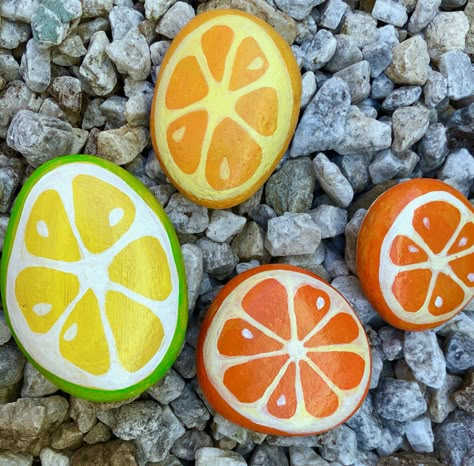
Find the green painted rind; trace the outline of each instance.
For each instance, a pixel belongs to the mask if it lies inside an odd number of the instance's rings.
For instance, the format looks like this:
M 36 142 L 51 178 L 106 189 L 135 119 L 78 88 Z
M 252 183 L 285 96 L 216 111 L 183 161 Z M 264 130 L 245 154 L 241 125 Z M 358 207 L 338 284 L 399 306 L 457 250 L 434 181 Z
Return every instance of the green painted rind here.
M 188 318 L 188 307 L 187 286 L 184 262 L 176 232 L 163 208 L 146 187 L 131 174 L 117 165 L 95 156 L 78 154 L 65 156 L 51 160 L 35 170 L 25 183 L 17 197 L 11 210 L 11 215 L 5 236 L 0 272 L 0 288 L 6 321 L 18 346 L 33 366 L 60 389 L 76 397 L 98 402 L 108 402 L 125 400 L 140 394 L 164 376 L 178 357 L 184 344 Z M 174 336 L 167 352 L 157 368 L 147 377 L 135 385 L 119 390 L 108 391 L 80 386 L 69 382 L 56 376 L 39 365 L 25 349 L 17 337 L 11 324 L 6 303 L 6 280 L 10 254 L 25 200 L 36 183 L 43 175 L 60 166 L 73 162 L 90 163 L 98 165 L 112 172 L 123 180 L 137 193 L 159 218 L 169 237 L 174 260 L 176 264 L 179 282 L 178 299 L 178 317 Z

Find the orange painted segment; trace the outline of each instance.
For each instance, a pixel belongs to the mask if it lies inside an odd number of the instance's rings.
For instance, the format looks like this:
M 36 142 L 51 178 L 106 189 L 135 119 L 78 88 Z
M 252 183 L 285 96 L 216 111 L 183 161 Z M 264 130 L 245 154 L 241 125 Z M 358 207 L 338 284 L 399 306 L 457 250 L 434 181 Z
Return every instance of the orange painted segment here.
M 207 111 L 202 110 L 186 114 L 170 124 L 167 131 L 167 139 L 170 152 L 177 166 L 186 174 L 193 174 L 198 168 L 201 157 L 201 152 L 204 138 L 208 122 L 208 116 Z
M 319 375 L 311 368 L 309 364 L 304 361 L 300 361 L 300 372 L 306 410 L 314 417 L 326 417 L 335 413 L 339 406 L 339 401 L 336 395 Z
M 424 250 L 411 239 L 403 235 L 398 235 L 395 239 L 392 244 L 390 251 L 390 258 L 395 265 L 402 266 L 424 262 L 428 260 L 428 256 Z
M 209 88 L 202 71 L 195 56 L 187 56 L 178 63 L 172 75 L 166 92 L 166 96 L 165 100 L 167 108 L 172 110 L 184 108 L 203 99 L 209 93 Z
M 279 350 L 283 348 L 282 344 L 264 334 L 263 332 L 244 320 L 239 318 L 227 320 L 218 338 L 217 347 L 219 352 L 224 356 L 249 356 Z
M 295 414 L 297 407 L 296 388 L 296 368 L 295 363 L 291 363 L 286 370 L 284 375 L 271 395 L 267 404 L 267 408 L 270 414 L 283 419 L 289 419 Z
M 457 276 L 463 281 L 466 286 L 470 287 L 474 287 L 474 252 L 465 256 L 455 260 L 451 261 L 449 265 Z
M 460 305 L 464 299 L 464 292 L 460 286 L 451 278 L 444 273 L 440 273 L 436 279 L 435 285 L 428 307 L 430 313 L 434 315 L 442 315 L 451 311 Z
M 280 282 L 275 279 L 266 279 L 253 287 L 245 296 L 242 300 L 242 307 L 250 316 L 270 330 L 284 339 L 290 339 L 291 335 L 291 325 L 288 310 L 288 297 L 286 289 Z
M 305 347 L 314 347 L 328 345 L 347 344 L 353 342 L 359 335 L 359 329 L 353 317 L 345 313 L 339 313 L 334 317 L 318 332 L 306 342 Z
M 461 216 L 459 210 L 455 207 L 443 201 L 434 201 L 425 204 L 416 209 L 413 218 L 413 226 L 433 252 L 436 254 L 440 253 L 454 234 L 456 229 L 459 224 Z
M 264 75 L 269 66 L 268 60 L 255 39 L 251 37 L 248 37 L 242 41 L 238 48 L 232 72 L 229 88 L 231 91 L 235 91 L 256 81 Z
M 474 245 L 474 223 L 469 221 L 462 229 L 460 233 L 448 251 L 448 255 L 455 254 L 470 248 Z
M 229 26 L 218 25 L 211 28 L 202 35 L 201 42 L 202 48 L 210 71 L 213 77 L 217 81 L 221 81 L 224 73 L 227 56 L 234 39 L 234 32 Z
M 225 118 L 222 122 L 217 125 L 214 131 L 209 149 L 206 165 L 206 177 L 209 184 L 215 189 L 219 191 L 234 188 L 249 180 L 258 168 L 262 159 L 262 149 L 248 133 L 233 120 L 229 118 Z
M 277 130 L 278 116 L 278 97 L 275 88 L 263 87 L 247 94 L 243 96 L 237 101 L 235 109 L 238 115 L 260 134 L 264 136 L 270 136 Z
M 338 387 L 343 390 L 348 390 L 356 388 L 362 380 L 365 368 L 365 360 L 360 356 L 351 352 L 312 352 L 308 353 L 308 358 L 312 360 L 327 377 Z
M 252 403 L 261 399 L 265 392 L 272 383 L 285 363 L 288 359 L 287 355 L 283 356 L 267 357 L 254 360 L 231 367 L 224 373 L 223 382 L 227 388 L 240 402 L 247 403 Z
M 425 269 L 418 269 L 420 270 L 415 270 L 400 272 L 395 278 L 392 287 L 392 291 L 395 297 L 405 311 L 410 312 L 418 312 L 424 303 L 427 295 L 430 282 L 432 275 L 432 271 Z
M 330 309 L 330 299 L 327 293 L 323 290 L 307 285 L 298 288 L 294 298 L 294 308 L 297 324 L 298 338 L 301 340 L 317 325 Z

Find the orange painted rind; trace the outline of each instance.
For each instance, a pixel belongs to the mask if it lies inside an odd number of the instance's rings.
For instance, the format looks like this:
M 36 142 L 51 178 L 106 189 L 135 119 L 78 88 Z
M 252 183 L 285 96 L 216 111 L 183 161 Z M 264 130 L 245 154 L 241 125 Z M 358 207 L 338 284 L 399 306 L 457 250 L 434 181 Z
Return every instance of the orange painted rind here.
M 458 191 L 441 181 L 430 179 L 415 179 L 398 184 L 387 191 L 374 202 L 363 221 L 358 239 L 357 250 L 357 270 L 363 291 L 374 307 L 387 322 L 396 327 L 406 330 L 425 330 L 439 326 L 461 311 L 474 295 L 474 208 Z
M 249 270 L 232 279 L 219 293 L 209 309 L 202 326 L 197 349 L 197 361 L 198 379 L 204 394 L 216 411 L 229 420 L 246 428 L 268 434 L 285 435 L 308 435 L 327 431 L 346 421 L 359 407 L 367 394 L 371 372 L 370 349 L 363 327 L 348 303 L 337 291 L 318 277 L 300 268 L 286 265 L 266 265 Z
M 248 199 L 268 178 L 278 163 L 289 144 L 297 122 L 301 93 L 301 78 L 298 66 L 287 43 L 273 28 L 258 18 L 238 10 L 213 10 L 195 17 L 176 36 L 164 58 L 157 81 L 153 102 L 150 127 L 154 149 L 167 176 L 182 193 L 195 202 L 213 208 L 225 208 L 234 206 Z

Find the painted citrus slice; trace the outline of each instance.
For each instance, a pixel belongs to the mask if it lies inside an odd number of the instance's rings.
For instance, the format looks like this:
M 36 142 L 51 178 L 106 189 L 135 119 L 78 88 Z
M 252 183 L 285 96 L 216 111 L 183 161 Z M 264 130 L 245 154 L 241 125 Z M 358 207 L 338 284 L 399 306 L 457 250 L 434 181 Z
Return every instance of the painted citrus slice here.
M 230 281 L 221 291 L 212 304 L 205 318 L 199 338 L 197 354 L 198 378 L 206 398 L 219 413 L 230 420 L 247 428 L 270 434 L 303 435 L 323 432 L 335 427 L 349 418 L 361 404 L 368 390 L 371 368 L 370 351 L 366 335 L 360 322 L 348 303 L 336 290 L 316 276 L 300 268 L 284 265 L 265 265 L 245 272 Z
M 150 124 L 154 148 L 163 168 L 175 186 L 195 202 L 214 208 L 224 208 L 236 205 L 250 197 L 264 182 L 272 172 L 289 144 L 297 122 L 301 92 L 301 79 L 299 69 L 289 46 L 269 25 L 255 17 L 237 10 L 215 10 L 198 15 L 182 29 L 172 43 L 162 63 L 156 85 Z
M 474 295 L 474 210 L 471 204 L 457 191 L 441 181 L 429 179 L 417 179 L 401 183 L 388 190 L 372 204 L 362 224 L 357 245 L 357 269 L 364 293 L 384 319 L 392 325 L 405 330 L 426 330 L 444 323 L 465 307 Z
M 49 162 L 34 172 L 22 189 L 15 204 L 6 235 L 2 261 L 2 295 L 7 318 L 20 347 L 36 367 L 62 389 L 77 396 L 94 400 L 119 400 L 139 393 L 163 376 L 178 355 L 182 345 L 187 321 L 186 289 L 183 265 L 179 244 L 168 218 L 151 193 L 129 173 L 110 163 L 91 156 L 67 156 Z

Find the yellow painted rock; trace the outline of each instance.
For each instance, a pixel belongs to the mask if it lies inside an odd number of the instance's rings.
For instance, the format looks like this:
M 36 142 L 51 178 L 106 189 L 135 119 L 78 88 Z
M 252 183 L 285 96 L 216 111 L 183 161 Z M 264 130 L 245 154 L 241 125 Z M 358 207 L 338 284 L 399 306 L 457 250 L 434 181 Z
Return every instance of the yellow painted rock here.
M 170 221 L 152 194 L 130 174 L 117 166 L 96 157 L 79 155 L 57 158 L 36 170 L 23 187 L 14 206 L 5 239 L 2 262 L 1 289 L 5 313 L 18 345 L 37 369 L 63 390 L 76 396 L 98 401 L 113 401 L 127 398 L 142 392 L 164 375 L 178 355 L 184 340 L 187 318 L 187 296 L 183 262 L 178 241 Z
M 237 10 L 213 10 L 197 16 L 182 29 L 172 43 L 163 61 L 156 85 L 150 125 L 155 151 L 165 172 L 176 187 L 193 201 L 211 208 L 227 208 L 243 202 L 259 189 L 272 172 L 288 146 L 298 119 L 301 91 L 301 79 L 299 70 L 289 45 L 268 24 L 253 16 Z

